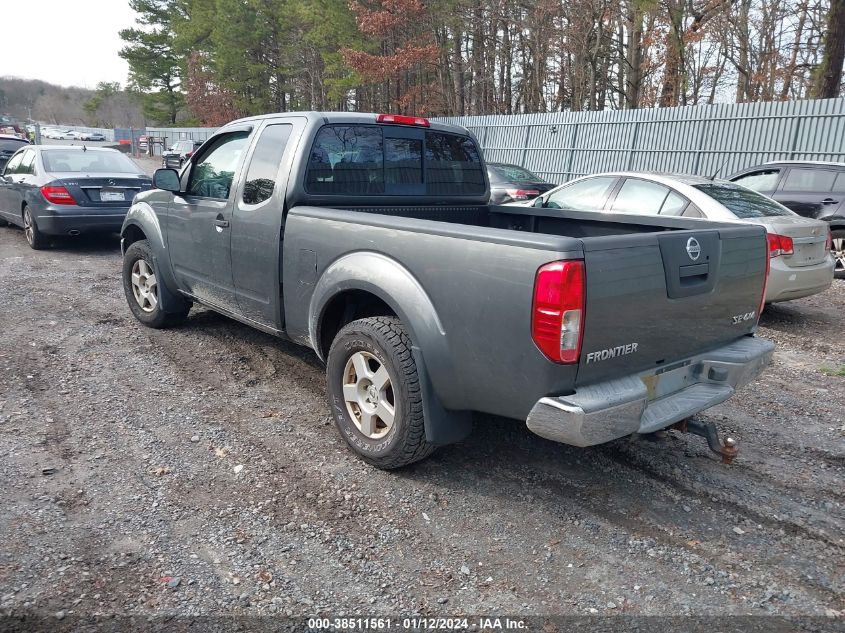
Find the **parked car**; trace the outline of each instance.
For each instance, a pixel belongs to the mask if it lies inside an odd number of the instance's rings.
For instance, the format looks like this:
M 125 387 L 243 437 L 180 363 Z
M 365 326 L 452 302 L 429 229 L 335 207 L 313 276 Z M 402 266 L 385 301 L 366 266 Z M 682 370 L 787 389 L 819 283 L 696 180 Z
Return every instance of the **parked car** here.
M 67 134 L 62 137 L 68 140 L 82 140 L 83 136 L 83 132 L 78 131 L 74 130 L 70 130 Z
M 43 249 L 49 245 L 49 235 L 76 235 L 86 232 L 119 230 L 135 194 L 151 188 L 151 179 L 140 171 L 136 164 L 124 155 L 114 149 L 35 145 L 18 151 L 7 163 L 0 179 L 0 220 L 23 227 L 28 242 L 33 249 Z
M 80 134 L 80 140 L 89 141 L 101 142 L 107 140 L 105 136 L 101 133 L 97 132 L 84 132 Z
M 52 129 L 47 136 L 47 138 L 61 140 L 70 140 L 70 135 L 74 132 L 69 129 Z
M 202 144 L 202 141 L 185 140 L 181 140 L 176 142 L 169 148 L 165 151 L 162 157 L 162 167 L 169 168 L 180 169 L 184 164 Z
M 765 227 L 768 233 L 771 268 L 766 294 L 766 303 L 784 301 L 812 295 L 826 290 L 832 284 L 834 263 L 830 251 L 830 232 L 825 222 L 801 217 L 769 198 L 731 182 L 694 176 L 619 172 L 594 175 L 573 180 L 536 199 L 533 203 L 548 208 L 587 210 L 615 213 L 690 217 L 721 221 L 757 224 Z
M 800 215 L 825 221 L 831 228 L 836 278 L 845 279 L 845 163 L 810 161 L 779 161 L 751 167 L 731 176 L 730 180 L 771 197 Z
M 326 363 L 330 409 L 342 437 L 362 459 L 380 468 L 396 468 L 428 456 L 437 446 L 460 440 L 470 431 L 472 410 L 523 420 L 537 435 L 578 446 L 598 444 L 631 434 L 657 431 L 723 401 L 758 374 L 771 357 L 774 344 L 754 337 L 768 269 L 765 230 L 759 226 L 664 217 L 575 213 L 564 217 L 555 209 L 488 205 L 490 190 L 481 153 L 467 129 L 399 115 L 302 112 L 255 117 L 227 124 L 202 145 L 181 171 L 160 168 L 153 179 L 158 189 L 138 194 L 122 229 L 123 284 L 129 310 L 145 326 L 160 328 L 184 322 L 193 303 L 201 304 L 261 330 L 312 348 Z M 715 437 L 715 426 L 689 423 L 689 429 Z M 730 445 L 713 449 L 726 455 Z
M 548 182 L 524 168 L 519 166 L 503 163 L 487 163 L 487 170 L 491 191 L 490 204 L 501 204 L 510 202 L 530 200 L 549 190 L 553 189 L 556 185 Z
M 29 145 L 29 142 L 14 135 L 0 135 L 0 172 L 3 169 L 11 157 L 20 149 Z

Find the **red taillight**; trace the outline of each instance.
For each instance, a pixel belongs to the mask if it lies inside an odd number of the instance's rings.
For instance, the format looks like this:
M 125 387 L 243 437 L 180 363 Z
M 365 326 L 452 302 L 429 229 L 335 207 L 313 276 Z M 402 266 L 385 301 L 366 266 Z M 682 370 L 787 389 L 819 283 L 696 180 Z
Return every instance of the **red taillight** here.
M 185 156 L 188 158 L 190 158 L 193 154 L 195 152 L 191 151 L 187 151 Z
M 766 244 L 767 253 L 765 259 L 765 275 L 762 293 L 758 311 L 757 320 L 758 324 L 764 309 L 768 283 L 771 267 L 771 260 L 772 256 L 770 253 L 771 249 L 772 235 L 768 233 L 768 238 Z
M 793 255 L 793 241 L 791 237 L 775 234 L 767 233 L 769 257 L 772 258 L 784 255 Z
M 583 326 L 585 314 L 585 288 L 584 265 L 582 261 L 561 261 L 548 263 L 538 270 L 535 280 L 531 331 L 534 342 L 547 358 L 555 362 L 565 364 L 577 363 L 580 356 L 583 334 Z
M 73 205 L 77 203 L 69 191 L 63 186 L 44 186 L 40 188 L 42 194 L 48 202 L 58 205 Z
M 516 201 L 521 200 L 527 200 L 536 197 L 540 195 L 540 191 L 538 190 L 510 189 L 506 189 L 506 193 L 511 199 Z
M 379 114 L 376 119 L 378 123 L 388 123 L 429 127 L 430 123 L 428 119 L 421 117 L 392 114 Z

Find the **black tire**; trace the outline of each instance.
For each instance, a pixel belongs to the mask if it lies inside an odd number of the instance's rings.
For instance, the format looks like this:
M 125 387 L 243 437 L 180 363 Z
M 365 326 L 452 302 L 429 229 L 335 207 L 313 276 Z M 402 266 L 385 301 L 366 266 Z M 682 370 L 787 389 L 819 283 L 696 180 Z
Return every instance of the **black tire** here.
M 132 279 L 137 263 L 140 270 L 155 272 L 154 268 L 152 252 L 147 240 L 140 240 L 130 245 L 124 256 L 122 273 L 124 290 L 127 302 L 131 311 L 137 320 L 148 327 L 159 329 L 176 326 L 184 322 L 190 310 L 190 304 L 186 304 L 178 312 L 163 312 L 159 298 L 158 278 L 152 290 L 144 283 L 145 296 L 136 297 Z M 148 281 L 149 275 L 145 274 L 141 276 L 144 282 Z
M 8 226 L 9 222 L 1 217 L 0 218 L 0 227 L 3 227 Z
M 832 231 L 831 237 L 834 242 L 833 256 L 835 260 L 835 265 L 834 274 L 836 279 L 845 279 L 845 229 L 836 229 Z M 842 240 L 839 244 L 840 248 L 838 252 L 836 248 L 836 240 Z M 839 253 L 839 257 L 837 259 L 837 252 Z
M 380 469 L 396 469 L 426 458 L 435 450 L 435 446 L 426 440 L 422 397 L 417 369 L 411 350 L 411 342 L 400 320 L 394 317 L 369 317 L 352 322 L 342 328 L 333 341 L 327 359 L 327 387 L 329 402 L 335 422 L 341 434 L 352 450 L 368 463 Z M 389 377 L 394 415 L 392 424 L 383 436 L 376 439 L 367 436 L 353 420 L 353 415 L 344 397 L 344 384 L 347 379 L 348 365 L 359 352 L 371 356 L 374 364 L 383 366 Z
M 50 244 L 49 238 L 39 230 L 37 223 L 28 206 L 24 206 L 22 213 L 25 237 L 30 247 L 35 250 L 42 250 L 48 248 Z

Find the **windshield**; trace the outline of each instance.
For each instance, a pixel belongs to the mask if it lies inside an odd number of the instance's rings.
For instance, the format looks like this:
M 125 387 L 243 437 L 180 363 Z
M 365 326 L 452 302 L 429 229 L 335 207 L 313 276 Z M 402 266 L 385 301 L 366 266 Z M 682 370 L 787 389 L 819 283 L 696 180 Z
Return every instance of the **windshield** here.
M 705 193 L 726 207 L 735 215 L 741 219 L 795 215 L 792 211 L 771 199 L 754 191 L 738 185 L 722 183 L 697 184 L 693 186 Z
M 129 159 L 122 154 L 110 151 L 51 150 L 42 151 L 42 157 L 46 171 L 53 172 L 116 173 L 139 173 L 139 168 Z
M 489 165 L 490 171 L 502 181 L 515 182 L 542 182 L 541 178 L 524 168 L 513 165 Z

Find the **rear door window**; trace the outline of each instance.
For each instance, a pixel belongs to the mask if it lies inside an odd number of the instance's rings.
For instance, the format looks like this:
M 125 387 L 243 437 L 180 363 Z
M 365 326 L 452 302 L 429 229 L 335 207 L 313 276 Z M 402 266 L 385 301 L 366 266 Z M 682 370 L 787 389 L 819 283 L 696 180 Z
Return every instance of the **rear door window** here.
M 780 173 L 780 169 L 768 169 L 751 172 L 741 176 L 733 180 L 733 182 L 756 191 L 763 192 L 773 192 L 776 187 Z
M 686 207 L 689 203 L 688 199 L 674 191 L 670 191 L 660 210 L 660 214 L 663 215 L 677 216 L 682 215 Z
M 628 177 L 623 184 L 612 204 L 611 211 L 622 213 L 642 214 L 657 215 L 670 192 L 668 187 L 655 183 Z
M 616 180 L 615 176 L 588 178 L 563 187 L 554 192 L 546 199 L 545 206 L 551 208 L 555 208 L 588 211 L 601 211 L 609 193 Z
M 787 174 L 783 188 L 784 191 L 795 192 L 818 193 L 826 193 L 832 191 L 834 182 L 838 173 L 834 170 L 795 168 L 791 168 Z
M 25 150 L 23 153 L 23 158 L 17 170 L 17 173 L 22 174 L 35 175 L 35 152 L 32 150 Z
M 243 203 L 251 205 L 257 205 L 269 199 L 274 191 L 276 178 L 285 149 L 292 130 L 292 124 L 274 124 L 266 127 L 259 138 L 252 156 L 246 177 L 243 194 Z
M 845 192 L 845 171 L 839 171 L 836 179 L 834 185 L 833 191 L 841 193 Z

